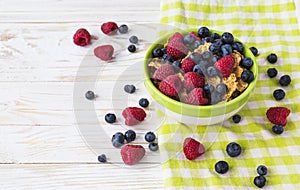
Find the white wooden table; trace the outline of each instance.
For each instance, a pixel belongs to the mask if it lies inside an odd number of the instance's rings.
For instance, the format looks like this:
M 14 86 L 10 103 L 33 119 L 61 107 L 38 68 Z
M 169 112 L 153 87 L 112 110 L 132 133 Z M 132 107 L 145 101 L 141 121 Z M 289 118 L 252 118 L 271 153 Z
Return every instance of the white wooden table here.
M 129 44 L 128 37 L 135 33 L 135 29 L 148 23 L 159 22 L 160 10 L 160 1 L 114 0 L 107 1 L 101 0 L 47 0 L 43 1 L 33 0 L 22 1 L 18 0 L 0 0 L 0 7 L 0 134 L 0 189 L 163 189 L 163 183 L 159 158 L 159 153 L 150 153 L 147 149 L 147 154 L 141 163 L 133 167 L 127 167 L 122 164 L 118 149 L 112 147 L 109 139 L 114 132 L 125 131 L 125 127 L 110 126 L 103 122 L 103 117 L 107 112 L 121 109 L 116 106 L 112 107 L 109 84 L 117 79 L 119 70 L 125 69 L 134 62 L 142 60 L 146 49 L 149 44 L 145 39 L 140 43 L 138 53 L 130 54 L 126 49 Z M 99 126 L 106 129 L 103 140 L 101 136 L 97 139 L 100 144 L 97 150 L 85 143 L 85 139 L 77 122 L 76 114 L 90 114 L 85 108 L 94 105 L 99 122 Z M 109 72 L 88 75 L 89 71 L 81 76 L 77 76 L 78 68 L 90 71 L 97 70 L 102 63 L 96 59 L 89 57 L 92 47 L 98 43 L 110 43 L 111 39 L 116 49 L 116 57 L 108 68 Z M 111 38 L 105 37 L 99 29 L 101 24 L 111 20 L 121 24 L 126 23 L 132 29 L 128 35 L 116 35 Z M 73 45 L 72 38 L 74 32 L 81 27 L 87 28 L 98 40 L 93 39 L 93 45 L 84 48 Z M 100 96 L 92 102 L 85 99 L 83 94 L 89 89 L 94 90 Z M 136 129 L 138 134 L 137 143 L 146 145 L 142 137 L 147 129 L 142 127 Z M 97 155 L 100 150 L 108 156 L 108 163 L 102 164 L 97 161 Z M 139 96 L 143 96 L 142 89 L 129 99 L 135 100 Z M 82 92 L 73 92 L 76 85 L 84 88 Z M 80 100 L 77 104 L 73 102 L 75 93 Z M 86 123 L 80 125 L 90 125 L 87 115 Z M 87 64 L 83 63 L 85 59 L 92 60 Z M 128 75 L 128 81 L 133 79 Z

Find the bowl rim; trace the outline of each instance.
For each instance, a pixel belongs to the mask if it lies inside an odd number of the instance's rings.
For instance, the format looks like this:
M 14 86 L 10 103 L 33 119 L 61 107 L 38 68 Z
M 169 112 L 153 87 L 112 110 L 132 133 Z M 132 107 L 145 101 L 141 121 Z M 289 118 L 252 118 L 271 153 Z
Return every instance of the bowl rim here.
M 255 87 L 258 76 L 258 65 L 256 61 L 255 57 L 245 43 L 242 42 L 237 38 L 233 41 L 242 43 L 244 47 L 244 54 L 251 58 L 253 61 L 253 65 L 251 69 L 254 75 L 254 79 L 242 93 L 237 97 L 227 102 L 224 102 L 212 105 L 203 105 L 203 106 L 187 104 L 173 99 L 165 95 L 161 92 L 156 87 L 151 80 L 149 75 L 148 68 L 148 63 L 151 58 L 152 60 L 152 50 L 156 47 L 160 45 L 165 44 L 167 40 L 167 38 L 174 34 L 175 32 L 179 32 L 183 34 L 190 32 L 195 32 L 199 29 L 195 28 L 191 28 L 186 30 L 173 30 L 164 35 L 149 46 L 144 57 L 144 74 L 146 78 L 145 83 L 146 88 L 149 92 L 149 88 L 165 102 L 163 106 L 166 107 L 165 103 L 166 104 L 171 104 L 175 106 L 170 109 L 172 111 L 180 109 L 181 110 L 193 110 L 198 112 L 196 113 L 188 111 L 185 115 L 194 116 L 204 115 L 211 116 L 212 111 L 217 112 L 226 113 L 223 111 L 229 111 L 232 109 L 225 109 L 227 108 L 231 108 L 235 109 L 239 107 L 239 102 L 244 99 L 252 93 Z M 216 30 L 210 29 L 210 33 L 218 33 L 220 36 L 223 32 Z

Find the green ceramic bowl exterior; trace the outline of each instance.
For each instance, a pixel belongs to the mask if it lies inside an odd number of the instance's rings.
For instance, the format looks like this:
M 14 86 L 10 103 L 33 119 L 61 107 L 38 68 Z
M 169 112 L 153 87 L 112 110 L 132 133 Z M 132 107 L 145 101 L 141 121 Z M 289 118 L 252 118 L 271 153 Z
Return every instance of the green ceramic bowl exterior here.
M 237 97 L 229 101 L 230 102 L 221 103 L 214 105 L 196 106 L 183 103 L 170 98 L 159 91 L 152 82 L 150 78 L 147 65 L 149 60 L 152 58 L 152 50 L 157 47 L 161 47 L 165 44 L 167 40 L 174 32 L 173 32 L 164 36 L 151 45 L 147 51 L 145 56 L 144 63 L 145 86 L 147 90 L 153 98 L 156 101 L 168 109 L 179 114 L 188 116 L 204 118 L 208 117 L 217 116 L 229 113 L 239 108 L 245 104 L 254 90 L 256 83 L 258 75 L 258 66 L 256 60 L 254 56 L 247 46 L 244 43 L 244 53 L 246 57 L 250 57 L 254 63 L 251 69 L 254 75 L 254 79 L 249 85 L 245 91 Z M 182 33 L 187 33 L 193 31 L 197 32 L 197 29 L 188 29 L 190 30 L 178 31 Z M 213 30 L 209 31 L 217 33 L 221 35 L 223 32 Z M 235 41 L 239 41 L 239 40 L 235 38 Z

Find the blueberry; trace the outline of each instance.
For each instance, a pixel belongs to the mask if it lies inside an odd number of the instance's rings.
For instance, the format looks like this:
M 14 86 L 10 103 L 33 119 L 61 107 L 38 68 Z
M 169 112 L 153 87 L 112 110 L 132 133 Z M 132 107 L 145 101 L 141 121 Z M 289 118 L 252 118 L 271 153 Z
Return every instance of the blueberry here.
M 248 70 L 244 70 L 241 75 L 241 79 L 245 82 L 249 83 L 253 81 L 254 80 L 254 76 L 252 71 Z
M 212 33 L 211 36 L 211 38 L 213 41 L 217 39 L 220 39 L 220 35 L 216 33 Z
M 174 66 L 178 68 L 181 68 L 181 62 L 177 61 L 175 61 L 171 64 Z
M 208 60 L 212 58 L 212 53 L 208 51 L 206 51 L 202 53 L 202 57 L 204 60 Z
M 124 87 L 124 91 L 131 94 L 135 92 L 136 88 L 134 85 L 125 85 Z
M 118 29 L 121 34 L 124 34 L 128 32 L 128 26 L 124 24 L 122 25 L 118 28 Z
M 213 39 L 210 37 L 205 37 L 204 40 L 204 42 L 208 43 L 213 42 Z
M 198 40 L 194 40 L 196 41 L 192 44 L 192 48 L 194 49 L 197 49 L 200 45 L 204 45 Z
M 215 88 L 213 85 L 209 84 L 205 84 L 203 87 L 204 92 L 208 95 L 212 94 L 214 92 Z
M 163 51 L 159 48 L 155 48 L 152 52 L 153 57 L 162 57 L 163 55 Z
M 164 53 L 162 54 L 167 54 L 167 49 L 165 48 L 161 48 L 161 51 Z
M 291 83 L 291 79 L 289 75 L 284 75 L 280 77 L 279 84 L 282 86 L 287 86 Z
M 241 153 L 241 146 L 238 144 L 234 142 L 232 142 L 228 144 L 226 148 L 226 150 L 227 154 L 231 157 L 236 157 L 240 155 Z
M 128 51 L 132 53 L 136 51 L 136 46 L 132 44 L 128 46 Z
M 265 177 L 260 175 L 261 176 L 256 176 L 254 179 L 254 183 L 257 187 L 262 188 L 264 185 L 265 187 L 266 179 Z
M 242 60 L 241 65 L 241 66 L 247 69 L 250 69 L 252 67 L 253 63 L 252 59 L 248 57 L 246 57 Z
M 219 103 L 222 99 L 221 95 L 219 93 L 213 92 L 211 95 L 211 100 L 210 98 L 211 104 L 215 104 Z
M 224 56 L 232 54 L 232 46 L 230 44 L 226 44 L 221 46 L 222 56 Z
M 242 43 L 238 42 L 234 42 L 232 46 L 233 49 L 239 51 L 237 52 L 243 53 L 244 49 L 244 47 Z
M 221 83 L 217 85 L 216 88 L 216 92 L 220 94 L 221 96 L 225 95 L 228 91 L 228 88 L 225 84 Z
M 221 50 L 221 46 L 217 45 L 219 44 L 214 43 L 209 46 L 209 51 L 213 53 L 214 54 L 218 54 Z
M 281 125 L 274 125 L 272 128 L 272 130 L 274 133 L 279 135 L 283 133 L 284 129 Z
M 276 100 L 280 100 L 284 99 L 285 95 L 285 93 L 282 89 L 278 89 L 273 92 L 273 96 Z
M 200 53 L 194 52 L 188 57 L 191 59 L 196 63 L 202 59 L 202 55 Z
M 131 36 L 129 39 L 130 43 L 137 44 L 138 42 L 138 37 L 136 36 Z
M 139 101 L 139 105 L 144 108 L 148 107 L 149 103 L 149 101 L 145 98 L 141 98 Z
M 251 47 L 249 48 L 255 57 L 256 56 L 258 55 L 258 51 L 256 47 Z
M 159 147 L 158 148 L 158 143 L 151 142 L 153 143 L 149 143 L 148 148 L 152 151 L 157 151 Z
M 123 134 L 121 132 L 117 132 L 117 133 L 113 135 L 111 141 L 113 146 L 117 148 L 122 146 L 124 143 L 125 138 Z
M 225 173 L 229 170 L 229 166 L 227 162 L 225 161 L 218 161 L 215 165 L 215 171 L 220 174 L 224 174 Z
M 277 55 L 273 53 L 272 53 L 268 55 L 267 58 L 268 62 L 273 64 L 277 62 Z
M 277 68 L 269 68 L 267 71 L 268 76 L 271 78 L 272 78 L 276 77 L 278 73 L 276 69 Z
M 239 114 L 235 114 L 232 118 L 232 119 L 234 123 L 239 123 L 241 120 L 241 116 Z
M 198 64 L 193 67 L 193 72 L 195 72 L 203 76 L 205 74 L 203 72 L 204 68 L 200 65 Z
M 152 132 L 147 132 L 145 135 L 145 140 L 148 142 L 153 142 L 156 138 L 155 134 Z
M 136 139 L 136 135 L 135 131 L 131 130 L 127 130 L 129 131 L 126 131 L 124 137 L 128 143 L 129 143 L 135 140 Z
M 218 57 L 214 55 L 212 58 L 212 60 L 211 60 L 214 65 L 215 61 L 216 63 L 217 61 L 219 57 Z
M 93 91 L 87 91 L 85 94 L 86 99 L 91 100 L 93 100 L 95 97 L 95 95 Z
M 198 64 L 202 67 L 204 68 L 209 64 L 207 60 L 201 60 Z
M 107 162 L 106 155 L 104 154 L 102 154 L 98 156 L 98 161 L 103 163 Z
M 222 41 L 226 44 L 232 44 L 234 42 L 234 38 L 232 34 L 228 32 L 224 32 L 221 37 Z
M 108 123 L 112 123 L 116 122 L 116 115 L 112 113 L 107 113 L 105 116 L 105 121 Z
M 267 167 L 263 165 L 259 165 L 257 168 L 257 173 L 260 175 L 266 175 L 267 173 Z
M 202 27 L 198 29 L 198 35 L 200 38 L 204 38 L 209 36 L 210 32 L 208 28 L 206 27 Z
M 192 44 L 195 40 L 195 39 L 192 35 L 188 34 L 184 36 L 184 44 Z
M 206 71 L 207 76 L 209 77 L 213 77 L 217 76 L 217 69 L 213 66 L 209 66 Z
M 162 62 L 165 63 L 171 64 L 173 61 L 173 59 L 171 55 L 165 54 L 164 54 L 162 58 Z

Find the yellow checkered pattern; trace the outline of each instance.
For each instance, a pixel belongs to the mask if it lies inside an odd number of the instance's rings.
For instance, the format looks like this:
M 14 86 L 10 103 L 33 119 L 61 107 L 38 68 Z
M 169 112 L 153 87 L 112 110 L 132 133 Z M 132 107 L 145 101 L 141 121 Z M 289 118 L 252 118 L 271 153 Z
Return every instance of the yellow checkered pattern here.
M 218 30 L 231 32 L 250 47 L 254 46 L 258 48 L 259 52 L 257 59 L 259 66 L 259 75 L 256 89 L 248 104 L 238 113 L 242 116 L 242 120 L 238 125 L 229 120 L 219 125 L 211 126 L 188 126 L 171 121 L 159 129 L 159 142 L 166 189 L 256 189 L 252 179 L 257 175 L 256 170 L 257 166 L 262 164 L 268 166 L 267 183 L 264 189 L 300 189 L 300 54 L 300 36 L 294 0 L 271 0 L 267 1 L 257 0 L 250 1 L 226 0 L 161 0 L 161 23 L 174 25 L 182 29 L 204 26 Z M 267 119 L 265 115 L 267 109 L 273 106 L 285 106 L 292 110 L 283 135 L 274 135 L 271 130 L 272 125 Z M 187 161 L 182 151 L 183 142 L 186 137 L 192 137 L 202 142 L 206 148 L 206 153 L 194 161 Z M 242 147 L 243 151 L 241 155 L 236 158 L 229 157 L 226 152 L 226 145 L 233 141 L 238 142 Z M 226 160 L 229 164 L 230 170 L 225 174 L 221 175 L 214 172 L 214 164 L 220 160 Z M 279 77 L 285 74 L 291 75 L 292 83 L 287 87 L 281 87 L 278 83 Z M 276 101 L 272 95 L 273 91 L 279 88 L 284 89 L 286 96 L 283 101 Z M 273 65 L 267 62 L 265 57 L 273 51 L 278 55 L 278 62 Z M 279 71 L 276 78 L 270 79 L 266 73 L 267 69 L 274 67 Z

